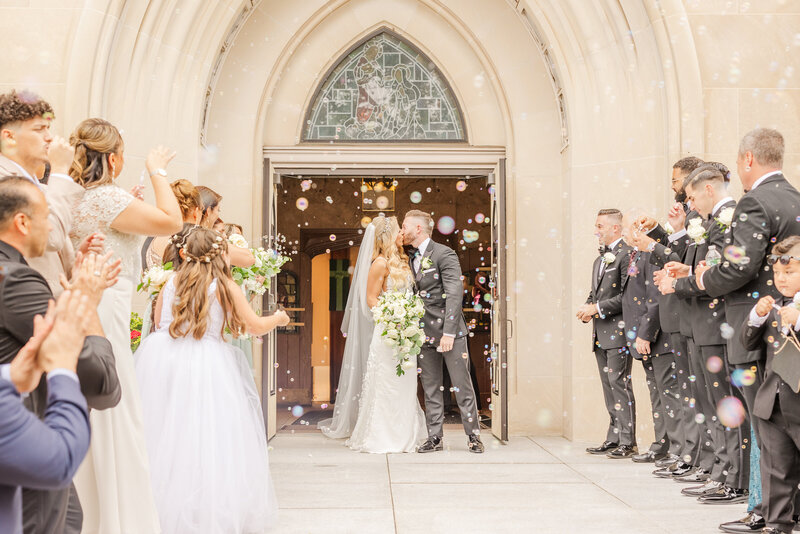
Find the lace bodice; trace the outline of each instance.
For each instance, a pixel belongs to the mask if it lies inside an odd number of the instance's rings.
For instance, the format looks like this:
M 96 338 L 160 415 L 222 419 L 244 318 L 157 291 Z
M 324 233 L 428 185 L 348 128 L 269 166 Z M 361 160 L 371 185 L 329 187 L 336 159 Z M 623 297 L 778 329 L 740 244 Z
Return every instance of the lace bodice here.
M 393 276 L 387 276 L 386 281 L 386 287 L 385 292 L 406 292 L 413 291 L 414 281 L 412 276 L 409 274 L 404 284 L 400 284 L 396 285 Z
M 224 316 L 222 308 L 217 297 L 217 281 L 215 278 L 209 286 L 208 291 L 209 298 L 211 299 L 211 305 L 204 338 L 222 339 L 221 333 L 224 321 Z M 175 275 L 167 282 L 162 290 L 163 296 L 160 321 L 157 329 L 158 331 L 167 330 L 173 321 L 173 306 L 175 298 Z
M 148 269 L 154 266 L 160 266 L 164 263 L 162 257 L 154 249 L 153 245 L 156 240 L 151 240 L 146 252 L 146 264 L 143 268 Z
M 121 275 L 134 280 L 138 278 L 141 268 L 141 258 L 140 253 L 142 236 L 120 232 L 110 227 L 113 222 L 130 204 L 135 199 L 132 195 L 116 185 L 109 184 L 86 190 L 75 208 L 73 224 L 70 235 L 75 247 L 89 235 L 95 232 L 102 232 L 105 236 L 105 251 L 112 250 L 115 256 L 122 259 L 122 268 Z

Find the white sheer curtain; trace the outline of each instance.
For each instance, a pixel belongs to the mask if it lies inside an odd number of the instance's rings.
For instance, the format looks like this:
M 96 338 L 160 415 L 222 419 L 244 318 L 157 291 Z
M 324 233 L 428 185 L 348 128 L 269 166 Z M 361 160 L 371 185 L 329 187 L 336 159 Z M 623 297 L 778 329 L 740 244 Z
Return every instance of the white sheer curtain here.
M 358 416 L 358 408 L 364 374 L 374 327 L 372 314 L 366 303 L 366 295 L 368 274 L 371 267 L 375 236 L 375 227 L 371 224 L 366 228 L 360 248 L 349 293 L 341 330 L 346 337 L 342 366 L 334 404 L 333 418 L 320 421 L 317 427 L 329 438 L 346 438 L 350 436 Z

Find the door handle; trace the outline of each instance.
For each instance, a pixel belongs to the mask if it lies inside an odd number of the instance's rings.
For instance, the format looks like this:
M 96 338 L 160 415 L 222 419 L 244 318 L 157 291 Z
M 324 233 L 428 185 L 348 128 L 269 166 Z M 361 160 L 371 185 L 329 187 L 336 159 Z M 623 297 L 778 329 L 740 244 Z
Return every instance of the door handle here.
M 507 319 L 508 330 L 509 332 L 507 335 L 507 339 L 511 339 L 513 336 L 513 321 Z

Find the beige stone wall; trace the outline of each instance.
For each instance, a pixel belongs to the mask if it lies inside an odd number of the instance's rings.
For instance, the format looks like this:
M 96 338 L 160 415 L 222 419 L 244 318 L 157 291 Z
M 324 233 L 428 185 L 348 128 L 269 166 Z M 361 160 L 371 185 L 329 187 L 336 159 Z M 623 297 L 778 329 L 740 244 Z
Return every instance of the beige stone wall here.
M 260 234 L 261 156 L 264 145 L 291 153 L 297 143 L 305 108 L 321 76 L 341 52 L 374 28 L 388 24 L 439 63 L 466 111 L 471 148 L 506 151 L 509 173 L 509 310 L 514 326 L 509 369 L 511 432 L 561 434 L 578 439 L 599 439 L 605 421 L 588 327 L 576 323 L 572 310 L 585 299 L 595 245 L 591 227 L 597 208 L 614 205 L 624 209 L 638 205 L 661 216 L 669 202 L 668 175 L 671 162 L 688 153 L 719 160 L 732 167 L 740 135 L 758 125 L 776 126 L 787 136 L 787 175 L 797 183 L 800 176 L 800 0 L 597 0 L 272 0 L 178 1 L 110 0 L 0 0 L 0 33 L 9 41 L 0 60 L 0 90 L 24 86 L 42 93 L 57 109 L 56 131 L 66 134 L 87 115 L 101 115 L 117 123 L 125 135 L 127 167 L 121 180 L 128 186 L 137 181 L 148 147 L 165 143 L 180 151 L 172 171 L 224 192 L 223 212 L 241 214 L 251 238 Z M 635 374 L 642 445 L 652 436 L 644 378 L 637 364 Z M 318 157 L 341 162 L 386 158 L 386 152 L 330 150 Z M 562 91 L 567 123 L 560 121 L 556 90 Z M 567 129 L 570 144 L 562 151 L 562 125 Z M 199 143 L 205 125 L 207 149 Z

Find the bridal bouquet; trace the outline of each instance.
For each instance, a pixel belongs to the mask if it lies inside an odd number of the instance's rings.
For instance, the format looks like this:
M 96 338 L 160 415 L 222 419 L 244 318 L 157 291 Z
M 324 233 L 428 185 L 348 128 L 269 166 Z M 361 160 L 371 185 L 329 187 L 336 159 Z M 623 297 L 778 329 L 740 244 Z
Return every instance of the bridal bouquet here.
M 379 297 L 378 302 L 372 311 L 376 325 L 383 328 L 382 335 L 387 345 L 395 349 L 395 355 L 398 360 L 396 368 L 397 376 L 401 376 L 414 365 L 411 361 L 411 357 L 419 354 L 425 339 L 424 331 L 420 323 L 424 313 L 424 305 L 419 296 L 413 294 L 400 292 L 386 292 Z
M 157 265 L 149 268 L 142 273 L 139 285 L 137 287 L 137 293 L 145 289 L 152 297 L 156 297 L 173 273 L 173 265 L 171 261 L 163 265 Z
M 282 255 L 280 250 L 266 249 L 260 247 L 249 249 L 255 258 L 255 263 L 249 267 L 232 267 L 232 276 L 234 281 L 248 291 L 258 295 L 263 295 L 270 287 L 271 278 L 279 273 L 283 265 L 289 261 L 289 257 Z

